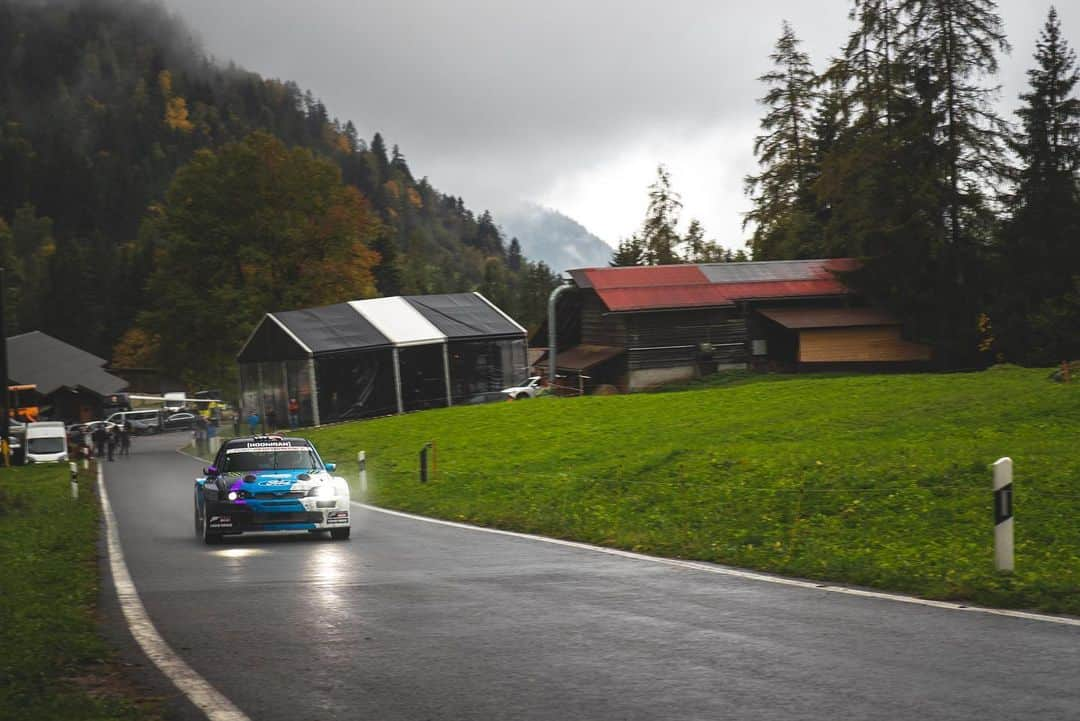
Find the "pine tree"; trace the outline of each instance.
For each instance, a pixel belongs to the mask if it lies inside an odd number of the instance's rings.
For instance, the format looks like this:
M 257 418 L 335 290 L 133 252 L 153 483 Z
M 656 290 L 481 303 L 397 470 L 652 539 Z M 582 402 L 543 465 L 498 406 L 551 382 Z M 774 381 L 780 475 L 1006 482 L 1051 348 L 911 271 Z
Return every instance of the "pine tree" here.
M 636 234 L 621 241 L 608 264 L 613 267 L 639 266 L 646 265 L 644 245 L 640 237 Z
M 411 181 L 413 178 L 404 155 L 397 144 L 393 144 L 390 163 L 390 167 L 401 173 L 407 179 Z
M 989 241 L 990 215 L 983 188 L 997 173 L 1002 152 L 1003 124 L 995 117 L 991 104 L 997 88 L 981 86 L 980 79 L 998 71 L 997 53 L 1009 51 L 994 0 L 903 0 L 901 8 L 907 18 L 903 34 L 905 60 L 912 68 L 915 92 L 923 105 L 937 156 L 940 188 L 936 193 L 941 234 L 928 257 L 936 278 L 935 301 L 939 305 L 937 338 L 940 362 L 946 366 L 967 365 L 972 359 L 978 344 L 975 337 L 976 319 L 981 302 L 976 280 L 981 273 L 982 249 Z
M 898 20 L 899 0 L 854 0 L 849 18 L 856 23 L 856 29 L 849 37 L 843 56 L 844 71 L 854 85 L 848 97 L 859 116 L 859 120 L 864 127 L 875 127 L 882 125 L 887 129 L 892 127 L 896 102 L 902 95 L 903 71 L 897 64 L 900 27 Z
M 522 253 L 520 243 L 515 236 L 511 240 L 508 251 L 507 264 L 510 270 L 516 273 L 520 271 L 522 266 Z
M 943 174 L 948 189 L 944 201 L 947 241 L 954 248 L 973 241 L 964 223 L 984 202 L 978 185 L 997 170 L 995 162 L 1000 155 L 1003 124 L 994 116 L 990 103 L 998 89 L 979 85 L 978 77 L 998 72 L 997 53 L 1009 50 L 994 0 L 903 0 L 902 7 L 909 18 L 904 32 L 906 54 L 924 80 L 921 95 L 929 104 L 934 117 L 939 119 L 936 131 L 944 157 Z
M 684 249 L 683 256 L 687 263 L 702 263 L 725 262 L 725 251 L 715 241 L 706 240 L 704 229 L 699 220 L 692 218 L 682 242 Z
M 396 240 L 385 228 L 372 243 L 372 249 L 380 255 L 379 264 L 372 270 L 379 295 L 384 296 L 395 296 L 402 293 L 402 274 L 400 266 L 400 255 Z
M 386 181 L 388 174 L 389 160 L 387 154 L 386 145 L 381 133 L 376 132 L 373 137 L 370 146 L 370 152 L 373 157 L 377 174 L 377 183 L 381 184 Z
M 756 260 L 788 257 L 793 242 L 792 236 L 798 228 L 800 203 L 809 195 L 808 185 L 811 162 L 810 126 L 815 102 L 816 77 L 806 53 L 799 49 L 800 43 L 790 24 L 785 21 L 782 26 L 782 33 L 771 56 L 775 69 L 758 78 L 770 88 L 760 102 L 769 109 L 761 122 L 763 133 L 755 139 L 754 151 L 763 170 L 757 175 L 748 176 L 745 180 L 746 193 L 751 197 L 752 209 L 745 215 L 744 226 L 754 226 L 750 243 Z
M 1080 352 L 1066 340 L 1066 326 L 1080 327 L 1080 316 L 1066 316 L 1053 323 L 1040 322 L 1040 318 L 1055 315 L 1054 307 L 1070 307 L 1062 298 L 1077 292 L 1075 277 L 1080 276 L 1080 100 L 1074 95 L 1080 78 L 1075 53 L 1063 39 L 1057 11 L 1052 7 L 1038 39 L 1035 53 L 1036 67 L 1028 71 L 1030 90 L 1020 96 L 1024 104 L 1017 112 L 1022 126 L 1009 143 L 1021 164 L 1015 171 L 1015 190 L 1005 198 L 1011 213 L 1004 225 L 1002 236 L 1003 280 L 999 283 L 1004 290 L 997 313 L 1007 356 L 1024 361 L 1053 362 Z
M 671 187 L 670 173 L 662 164 L 657 167 L 657 178 L 649 188 L 649 203 L 640 236 L 644 246 L 645 262 L 650 265 L 666 265 L 681 263 L 677 250 L 681 240 L 677 231 L 677 226 L 682 205 L 681 198 Z

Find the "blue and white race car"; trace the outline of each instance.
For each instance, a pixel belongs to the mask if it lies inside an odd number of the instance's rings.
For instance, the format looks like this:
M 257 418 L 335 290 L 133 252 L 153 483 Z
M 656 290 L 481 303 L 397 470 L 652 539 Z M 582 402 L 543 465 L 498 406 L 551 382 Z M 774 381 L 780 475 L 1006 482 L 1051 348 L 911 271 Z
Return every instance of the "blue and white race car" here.
M 205 476 L 195 479 L 194 516 L 195 535 L 209 544 L 218 542 L 223 535 L 268 531 L 328 531 L 334 540 L 344 540 L 350 537 L 350 491 L 346 480 L 332 475 L 336 464 L 323 462 L 313 445 L 305 439 L 264 436 L 232 439 L 225 442 L 215 458 L 214 464 L 204 470 Z

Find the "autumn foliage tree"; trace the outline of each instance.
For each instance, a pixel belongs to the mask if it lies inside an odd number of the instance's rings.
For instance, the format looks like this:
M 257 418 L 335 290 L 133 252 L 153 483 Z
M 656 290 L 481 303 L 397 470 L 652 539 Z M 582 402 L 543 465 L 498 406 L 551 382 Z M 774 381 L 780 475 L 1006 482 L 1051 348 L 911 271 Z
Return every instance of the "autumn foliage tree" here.
M 264 312 L 327 304 L 377 295 L 373 270 L 380 257 L 370 247 L 381 231 L 380 222 L 357 189 L 343 184 L 339 167 L 303 148 L 290 148 L 270 134 L 257 131 L 241 142 L 225 145 L 219 152 L 199 151 L 188 165 L 178 171 L 158 212 L 147 219 L 160 244 L 156 266 L 148 285 L 152 307 L 140 314 L 135 331 L 128 333 L 120 347 L 128 355 L 137 355 L 127 342 L 135 335 L 158 340 L 155 356 L 161 368 L 195 386 L 231 386 L 235 355 Z

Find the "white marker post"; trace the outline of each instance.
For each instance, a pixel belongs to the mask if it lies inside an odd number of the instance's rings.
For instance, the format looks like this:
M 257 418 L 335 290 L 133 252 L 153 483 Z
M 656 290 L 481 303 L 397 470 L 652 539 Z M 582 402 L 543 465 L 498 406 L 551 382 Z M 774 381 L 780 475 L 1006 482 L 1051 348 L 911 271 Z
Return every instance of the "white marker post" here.
M 993 464 L 993 476 L 995 535 L 994 544 L 995 566 L 998 571 L 1011 573 L 1014 569 L 1014 532 L 1013 509 L 1013 463 L 1011 458 L 1003 457 Z
M 366 456 L 365 451 L 358 452 L 359 475 L 361 494 L 366 500 L 367 488 Z
M 79 470 L 76 462 L 73 461 L 69 463 L 70 477 L 70 483 L 72 499 L 78 499 L 79 492 L 78 491 L 78 476 Z

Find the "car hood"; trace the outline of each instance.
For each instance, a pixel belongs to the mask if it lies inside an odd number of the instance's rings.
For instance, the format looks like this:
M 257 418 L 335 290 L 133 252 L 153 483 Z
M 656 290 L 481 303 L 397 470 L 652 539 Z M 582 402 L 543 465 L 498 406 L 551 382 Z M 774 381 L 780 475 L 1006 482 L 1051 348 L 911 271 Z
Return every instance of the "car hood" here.
M 330 481 L 332 476 L 325 471 L 283 470 L 272 471 L 253 471 L 241 473 L 232 473 L 225 475 L 231 490 L 242 490 L 264 492 L 306 491 L 314 487 Z

